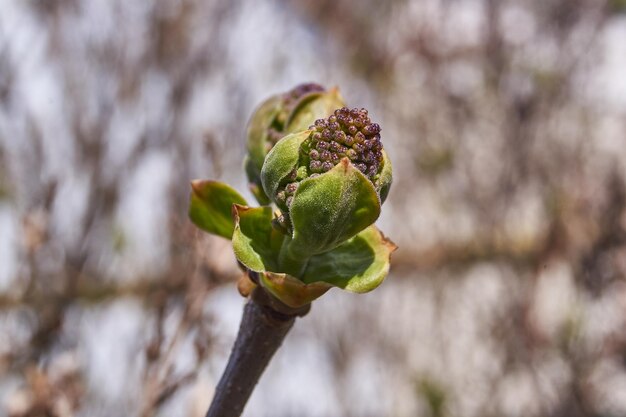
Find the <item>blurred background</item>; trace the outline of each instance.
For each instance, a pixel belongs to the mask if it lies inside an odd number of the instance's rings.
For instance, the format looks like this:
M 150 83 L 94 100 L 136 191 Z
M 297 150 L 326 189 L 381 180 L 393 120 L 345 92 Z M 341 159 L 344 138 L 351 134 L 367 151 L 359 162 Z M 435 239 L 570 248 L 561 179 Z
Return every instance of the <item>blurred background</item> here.
M 310 314 L 299 320 L 262 379 L 243 414 L 248 417 L 626 416 L 626 2 L 622 0 L 256 0 L 0 0 L 0 416 L 203 416 L 234 340 L 245 300 L 236 293 L 238 273 L 229 243 L 199 232 L 186 218 L 190 179 L 217 178 L 247 192 L 242 166 L 246 120 L 260 100 L 305 81 L 339 86 L 350 107 L 368 107 L 394 163 L 395 184 L 377 225 L 399 245 L 388 280 L 372 294 L 356 295 L 334 290 L 315 303 Z

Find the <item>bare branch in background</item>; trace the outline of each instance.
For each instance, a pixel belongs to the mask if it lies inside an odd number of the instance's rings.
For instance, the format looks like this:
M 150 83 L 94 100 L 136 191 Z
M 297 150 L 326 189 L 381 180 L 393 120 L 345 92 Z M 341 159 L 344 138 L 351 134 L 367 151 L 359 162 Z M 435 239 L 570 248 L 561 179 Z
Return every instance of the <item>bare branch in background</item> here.
M 159 1 L 151 3 L 58 0 L 43 2 L 7 1 L 0 16 L 0 334 L 0 414 L 19 416 L 200 415 L 230 347 L 241 306 L 234 284 L 238 276 L 230 246 L 194 231 L 186 216 L 189 180 L 199 177 L 222 177 L 244 184 L 240 173 L 246 119 L 260 99 L 299 82 L 312 81 L 342 85 L 356 101 L 350 106 L 367 107 L 380 119 L 386 148 L 394 159 L 394 186 L 383 221 L 398 244 L 392 274 L 375 297 L 358 307 L 350 297 L 332 293 L 304 319 L 309 329 L 294 329 L 246 415 L 335 415 L 592 416 L 625 414 L 624 381 L 626 266 L 626 130 L 622 73 L 624 1 L 505 0 L 413 1 Z

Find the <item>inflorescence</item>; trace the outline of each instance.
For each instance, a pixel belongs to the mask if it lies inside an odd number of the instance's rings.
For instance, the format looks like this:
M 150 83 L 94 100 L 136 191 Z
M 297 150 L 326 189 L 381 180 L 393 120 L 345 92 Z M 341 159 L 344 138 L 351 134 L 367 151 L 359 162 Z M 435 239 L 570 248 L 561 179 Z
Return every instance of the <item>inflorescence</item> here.
M 342 160 L 340 159 L 347 157 L 356 168 L 374 182 L 379 174 L 383 162 L 382 147 L 380 134 L 381 128 L 377 123 L 372 123 L 366 109 L 349 109 L 345 107 L 334 111 L 334 114 L 326 119 L 319 119 L 309 128 L 312 132 L 310 138 L 302 147 L 301 165 L 299 169 L 293 170 L 286 184 L 276 194 L 278 205 L 289 207 L 301 180 L 319 175 L 330 170 Z
M 309 157 L 310 157 L 309 170 L 313 173 L 321 173 L 329 171 L 344 157 L 348 157 L 354 166 L 373 181 L 378 173 L 383 159 L 382 152 L 383 148 L 380 139 L 380 125 L 371 122 L 366 109 L 349 109 L 344 107 L 335 111 L 328 119 L 318 119 L 310 129 L 314 131 L 311 138 Z

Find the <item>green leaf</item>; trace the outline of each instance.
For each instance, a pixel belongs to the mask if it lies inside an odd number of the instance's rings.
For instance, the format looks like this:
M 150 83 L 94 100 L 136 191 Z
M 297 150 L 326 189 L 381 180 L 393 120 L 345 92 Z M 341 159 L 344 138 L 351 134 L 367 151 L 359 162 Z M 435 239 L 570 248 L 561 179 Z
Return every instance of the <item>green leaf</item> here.
M 270 206 L 257 207 L 253 208 L 234 204 L 232 214 L 235 221 L 235 229 L 232 237 L 233 249 L 238 260 L 248 268 L 253 271 L 260 272 L 276 270 L 277 264 L 277 259 L 284 235 L 279 232 L 272 227 L 273 212 Z
M 312 257 L 302 278 L 303 282 L 308 284 L 323 282 L 336 286 L 349 291 L 360 293 L 370 291 L 377 287 L 384 279 L 388 273 L 390 265 L 390 255 L 397 248 L 395 244 L 385 237 L 376 227 L 372 225 L 351 239 L 331 251 Z
M 279 112 L 281 108 L 281 96 L 277 95 L 272 97 L 261 104 L 254 112 L 248 124 L 247 131 L 247 145 L 248 155 L 254 167 L 259 173 L 263 164 L 267 151 L 267 140 L 268 130 Z
M 260 168 L 257 169 L 257 167 L 249 156 L 244 157 L 244 167 L 248 180 L 248 186 L 257 201 L 261 205 L 266 205 L 270 204 L 270 200 L 264 192 L 262 186 L 260 176 Z
M 285 131 L 287 133 L 297 132 L 308 129 L 317 119 L 324 119 L 331 115 L 336 109 L 344 107 L 345 103 L 336 87 L 326 92 L 319 92 L 310 94 L 304 97 L 298 104 L 291 113 L 289 119 L 286 124 Z
M 376 182 L 376 189 L 379 193 L 381 204 L 386 200 L 392 184 L 392 168 L 391 161 L 388 156 L 384 149 L 383 151 L 382 149 L 383 161 L 382 169 L 379 176 Z
M 297 308 L 308 304 L 328 291 L 333 286 L 324 282 L 318 282 L 307 284 L 287 274 L 279 273 L 266 272 L 259 275 L 261 285 L 269 291 L 273 295 L 287 305 L 293 308 Z
M 319 176 L 302 180 L 294 196 L 290 209 L 290 214 L 293 226 L 293 238 L 289 246 L 291 256 L 311 256 L 325 252 L 334 248 L 352 237 L 372 224 L 378 217 L 381 209 L 379 199 L 372 183 L 356 168 L 350 163 L 348 159 L 344 158 L 333 169 Z
M 234 224 L 231 214 L 232 204 L 238 204 L 247 205 L 246 200 L 235 190 L 226 184 L 217 181 L 207 180 L 193 180 L 191 184 L 192 189 L 188 214 L 193 223 L 201 229 L 207 232 L 229 239 L 233 236 Z
M 261 179 L 264 191 L 270 199 L 274 200 L 278 189 L 286 180 L 286 179 L 293 170 L 298 167 L 298 162 L 300 155 L 300 146 L 309 136 L 311 131 L 308 130 L 288 135 L 279 140 L 266 157 L 261 173 Z

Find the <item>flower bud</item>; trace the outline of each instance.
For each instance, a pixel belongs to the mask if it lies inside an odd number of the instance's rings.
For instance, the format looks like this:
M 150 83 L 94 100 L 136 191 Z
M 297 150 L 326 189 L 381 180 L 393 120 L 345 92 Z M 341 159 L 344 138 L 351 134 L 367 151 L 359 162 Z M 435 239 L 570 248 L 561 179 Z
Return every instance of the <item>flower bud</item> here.
M 381 143 L 380 126 L 370 120 L 365 109 L 346 109 L 336 89 L 327 91 L 315 84 L 303 84 L 285 94 L 273 97 L 258 107 L 249 124 L 245 168 L 253 194 L 263 206 L 251 208 L 242 196 L 226 184 L 214 181 L 193 181 L 189 209 L 190 219 L 204 231 L 231 239 L 238 265 L 248 272 L 253 281 L 245 281 L 240 288 L 242 295 L 250 294 L 250 288 L 262 289 L 292 308 L 301 308 L 334 286 L 356 292 L 370 291 L 380 284 L 389 271 L 390 255 L 397 248 L 373 224 L 377 219 L 392 182 L 392 167 Z M 268 204 L 274 202 L 279 209 Z
M 300 84 L 288 92 L 272 97 L 259 106 L 250 119 L 247 130 L 247 154 L 245 162 L 245 169 L 250 185 L 250 189 L 261 204 L 267 204 L 269 201 L 261 186 L 260 173 L 265 157 L 277 142 L 287 134 L 305 129 L 318 118 L 327 117 L 335 109 L 344 105 L 337 89 L 327 90 L 315 83 Z
M 334 111 L 332 115 L 325 119 L 318 119 L 305 131 L 290 135 L 288 140 L 280 145 L 280 151 L 272 153 L 271 160 L 264 167 L 266 178 L 264 188 L 270 199 L 283 211 L 288 211 L 288 207 L 285 203 L 285 198 L 280 198 L 289 187 L 296 187 L 299 182 L 314 175 L 330 171 L 344 158 L 348 158 L 352 165 L 360 171 L 374 185 L 382 203 L 386 198 L 391 181 L 391 164 L 385 153 L 380 138 L 381 127 L 376 123 L 371 122 L 366 109 L 348 109 L 344 107 Z M 294 172 L 299 174 L 294 178 Z
M 391 166 L 380 140 L 380 126 L 370 120 L 366 109 L 348 109 L 344 107 L 336 110 L 327 119 L 318 119 L 307 130 L 288 135 L 279 141 L 267 155 L 261 173 L 261 183 L 266 194 L 291 221 L 292 250 L 310 255 L 330 250 L 356 234 L 374 222 L 380 213 L 380 206 L 387 196 L 392 179 Z

